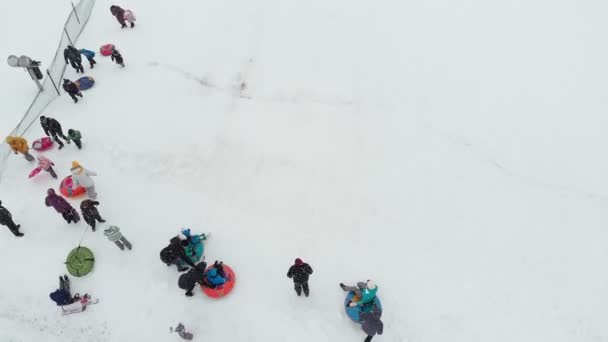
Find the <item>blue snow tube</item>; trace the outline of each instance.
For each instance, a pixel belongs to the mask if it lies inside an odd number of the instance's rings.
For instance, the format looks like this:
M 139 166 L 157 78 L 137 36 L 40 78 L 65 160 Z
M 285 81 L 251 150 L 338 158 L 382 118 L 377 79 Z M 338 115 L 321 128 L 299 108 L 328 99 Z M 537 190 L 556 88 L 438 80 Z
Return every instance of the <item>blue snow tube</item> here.
M 373 303 L 369 305 L 351 307 L 347 305 L 352 301 L 354 296 L 354 292 L 349 292 L 346 297 L 344 301 L 344 305 L 347 316 L 356 323 L 360 323 L 360 312 L 371 312 L 373 311 L 378 313 L 378 317 L 380 317 L 382 313 L 382 306 L 380 300 L 378 296 L 374 297 Z
M 92 77 L 89 76 L 85 76 L 80 78 L 75 82 L 80 90 L 85 90 L 89 89 L 94 85 L 95 81 Z

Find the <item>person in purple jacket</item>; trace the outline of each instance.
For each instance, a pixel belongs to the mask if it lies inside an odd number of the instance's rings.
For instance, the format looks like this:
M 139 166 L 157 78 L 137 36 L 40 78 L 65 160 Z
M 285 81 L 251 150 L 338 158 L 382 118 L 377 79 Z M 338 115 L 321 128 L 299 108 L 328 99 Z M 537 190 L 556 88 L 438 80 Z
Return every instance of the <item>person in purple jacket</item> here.
M 63 218 L 69 223 L 73 222 L 76 223 L 81 219 L 77 211 L 62 197 L 56 194 L 53 189 L 47 189 L 47 196 L 45 200 L 46 207 L 53 207 L 58 213 L 62 214 Z

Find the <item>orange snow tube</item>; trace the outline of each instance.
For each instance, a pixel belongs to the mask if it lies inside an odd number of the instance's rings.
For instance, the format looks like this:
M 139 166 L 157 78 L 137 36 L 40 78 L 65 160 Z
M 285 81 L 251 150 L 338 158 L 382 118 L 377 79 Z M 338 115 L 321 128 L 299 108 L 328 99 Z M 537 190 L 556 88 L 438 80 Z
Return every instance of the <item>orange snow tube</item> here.
M 64 196 L 69 197 L 74 197 L 82 195 L 86 193 L 86 189 L 84 187 L 80 186 L 73 188 L 73 183 L 72 176 L 67 176 L 69 177 L 64 178 L 61 183 L 60 186 L 60 191 Z
M 222 285 L 215 288 L 211 288 L 201 285 L 202 291 L 208 296 L 212 298 L 220 298 L 225 296 L 230 293 L 233 289 L 235 285 L 236 280 L 236 276 L 232 268 L 224 263 L 223 267 L 226 277 L 226 282 Z M 205 272 L 205 275 L 210 269 L 214 266 L 210 266 Z

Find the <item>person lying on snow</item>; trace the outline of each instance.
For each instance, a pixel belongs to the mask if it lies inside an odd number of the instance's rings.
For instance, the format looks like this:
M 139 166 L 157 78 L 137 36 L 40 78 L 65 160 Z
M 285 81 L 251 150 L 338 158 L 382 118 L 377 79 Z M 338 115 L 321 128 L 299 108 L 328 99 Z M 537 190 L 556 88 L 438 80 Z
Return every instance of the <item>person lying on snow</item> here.
M 371 280 L 367 280 L 367 282 L 358 282 L 356 286 L 347 286 L 340 282 L 340 287 L 347 292 L 354 292 L 356 297 L 359 299 L 354 300 L 348 305 L 352 307 L 357 306 L 361 306 L 372 305 L 376 296 L 378 289 L 377 285 L 372 282 Z
M 223 262 L 218 263 L 216 260 L 213 267 L 208 270 L 206 274 L 206 280 L 210 288 L 216 288 L 225 284 L 227 280 L 226 276 L 223 269 Z
M 161 250 L 160 254 L 160 258 L 167 266 L 176 265 L 179 272 L 182 272 L 188 270 L 188 268 L 181 265 L 182 262 L 185 263 L 194 268 L 196 266 L 190 259 L 186 254 L 185 249 L 188 245 L 188 240 L 183 240 L 176 236 L 171 239 L 169 245 Z
M 49 295 L 52 300 L 58 305 L 56 306 L 61 306 L 68 305 L 73 303 L 80 298 L 78 295 L 72 297 L 71 293 L 70 282 L 69 278 L 65 275 L 59 277 L 59 289 L 53 292 Z
M 206 262 L 202 261 L 203 262 L 198 263 L 195 267 L 190 269 L 187 273 L 182 274 L 179 278 L 178 285 L 181 289 L 186 290 L 185 296 L 193 296 L 193 289 L 197 284 L 205 286 L 208 286 L 205 281 L 205 276 Z

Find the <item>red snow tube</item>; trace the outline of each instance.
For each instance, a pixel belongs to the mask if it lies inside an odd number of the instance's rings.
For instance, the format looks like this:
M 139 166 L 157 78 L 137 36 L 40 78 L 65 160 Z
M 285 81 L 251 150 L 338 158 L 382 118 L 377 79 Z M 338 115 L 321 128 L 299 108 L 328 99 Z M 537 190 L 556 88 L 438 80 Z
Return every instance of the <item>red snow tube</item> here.
M 236 280 L 236 276 L 232 268 L 224 263 L 223 268 L 227 279 L 226 283 L 221 286 L 214 288 L 209 288 L 201 285 L 202 291 L 208 296 L 212 298 L 220 298 L 225 296 L 230 293 L 233 289 L 235 285 Z M 205 272 L 205 273 L 209 271 L 214 266 L 210 266 Z
M 43 151 L 48 150 L 53 144 L 53 140 L 49 137 L 44 137 L 34 141 L 32 145 L 32 148 L 38 151 Z
M 74 197 L 79 196 L 86 193 L 86 189 L 84 187 L 80 186 L 73 188 L 73 185 L 72 176 L 67 176 L 69 177 L 64 178 L 61 183 L 60 186 L 60 191 L 64 196 L 69 197 Z
M 100 52 L 103 56 L 109 56 L 111 55 L 113 50 L 114 50 L 114 45 L 112 44 L 106 44 L 102 46 L 101 45 Z

